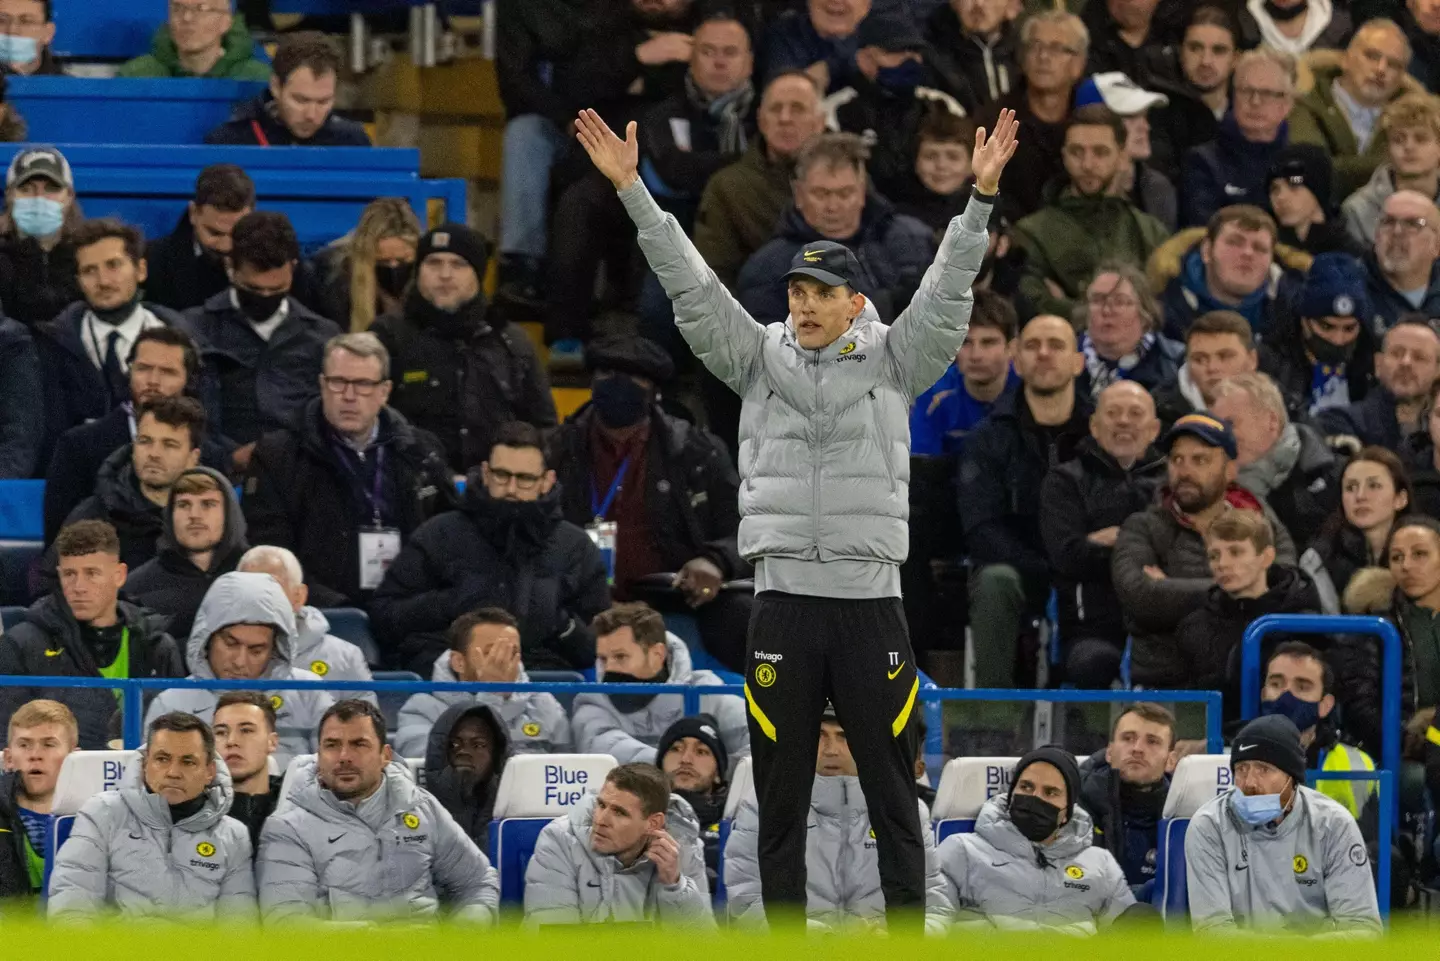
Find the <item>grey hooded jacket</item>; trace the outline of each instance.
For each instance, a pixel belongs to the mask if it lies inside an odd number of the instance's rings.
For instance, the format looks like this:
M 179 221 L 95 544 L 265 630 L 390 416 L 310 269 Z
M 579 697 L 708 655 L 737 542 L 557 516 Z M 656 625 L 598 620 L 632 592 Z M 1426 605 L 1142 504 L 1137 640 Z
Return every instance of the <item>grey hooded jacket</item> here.
M 884 922 L 885 902 L 880 881 L 876 840 L 857 776 L 817 776 L 814 780 L 806 832 L 807 919 L 811 926 L 838 930 L 856 922 Z M 758 805 L 753 796 L 740 803 L 724 853 L 724 875 L 728 900 L 727 908 L 731 922 L 749 927 L 765 924 L 758 859 Z M 927 904 L 939 898 L 941 882 L 932 831 L 922 830 L 926 850 Z M 917 801 L 922 825 L 930 825 L 930 814 L 923 801 Z
M 444 905 L 458 919 L 489 924 L 495 920 L 499 898 L 498 872 L 435 797 L 417 785 L 403 762 L 393 761 L 385 768 L 382 786 L 371 796 L 357 803 L 341 800 L 318 782 L 315 758 L 303 758 L 291 775 L 297 780 L 285 802 L 264 823 L 256 867 L 262 920 L 265 924 L 306 919 L 349 921 L 434 917 Z
M 233 799 L 232 782 L 223 762 L 216 759 L 216 774 L 205 790 L 202 810 L 175 824 L 167 802 L 143 785 L 143 756 L 128 765 L 120 789 L 95 795 L 81 807 L 68 841 L 59 849 L 50 881 L 47 911 L 49 918 L 90 918 L 112 910 L 127 918 L 252 921 L 256 918 L 256 891 L 248 830 L 239 821 L 226 817 Z
M 1382 934 L 1377 897 L 1364 841 L 1357 822 L 1344 807 L 1319 792 L 1300 786 L 1290 812 L 1278 826 L 1250 826 L 1231 813 L 1232 791 L 1210 800 L 1194 815 L 1185 838 L 1185 856 L 1190 917 L 1195 932 L 1273 931 L 1334 937 L 1368 937 Z
M 410 696 L 401 708 L 398 719 L 399 729 L 394 741 L 394 751 L 405 757 L 421 757 L 425 755 L 429 733 L 435 723 L 446 710 L 458 706 L 488 705 L 506 726 L 514 753 L 565 753 L 571 750 L 571 726 L 564 709 L 552 694 L 541 692 L 503 694 L 495 693 L 425 692 Z M 455 682 L 459 680 L 450 667 L 450 651 L 446 650 L 435 659 L 431 681 L 440 682 Z M 522 663 L 517 682 L 528 683 L 529 679 Z
M 1122 870 L 1109 850 L 1092 846 L 1093 824 L 1089 814 L 1077 806 L 1053 843 L 1040 847 L 1024 837 L 1008 818 L 1008 795 L 997 795 L 983 805 L 973 834 L 953 834 L 938 847 L 942 884 L 927 895 L 926 933 L 941 934 L 954 927 L 981 926 L 1010 931 L 1049 930 L 1072 935 L 1093 935 L 1136 902 Z
M 215 680 L 208 654 L 211 636 L 234 624 L 261 624 L 275 627 L 275 641 L 272 657 L 260 678 L 278 680 L 320 680 L 316 674 L 294 667 L 297 630 L 291 604 L 277 582 L 267 574 L 232 572 L 219 577 L 207 593 L 197 613 L 187 647 L 186 657 L 191 679 Z M 317 690 L 277 690 L 270 695 L 277 714 L 279 749 L 274 756 L 282 768 L 296 755 L 313 753 L 317 727 L 323 713 L 334 701 L 328 692 Z M 211 723 L 220 692 L 195 689 L 168 689 L 155 698 L 148 709 L 145 720 L 147 727 L 156 716 L 172 711 L 185 711 Z
M 615 706 L 610 696 L 602 694 L 580 694 L 575 699 L 572 710 L 575 748 L 582 753 L 611 754 L 619 763 L 640 762 L 655 764 L 658 741 L 671 724 L 685 716 L 683 696 L 679 695 L 658 695 L 638 711 L 623 712 Z M 722 740 L 732 761 L 749 754 L 748 730 L 744 702 L 738 695 L 701 696 L 699 711 L 715 716 Z M 708 670 L 693 670 L 687 645 L 675 635 L 666 633 L 668 683 L 695 686 L 722 685 L 722 679 Z M 597 663 L 595 675 L 603 680 L 603 666 Z
M 703 365 L 743 398 L 738 465 L 740 470 L 738 550 L 748 560 L 775 556 L 806 561 L 848 560 L 899 565 L 908 555 L 909 409 L 914 399 L 938 381 L 964 342 L 973 301 L 971 287 L 987 248 L 990 204 L 973 195 L 963 215 L 952 222 L 909 307 L 887 329 L 870 303 L 844 336 L 818 352 L 799 347 L 791 322 L 763 326 L 749 316 L 699 255 L 673 216 L 664 214 L 639 180 L 618 194 L 638 229 L 639 245 L 673 304 L 677 327 Z
M 297 643 L 292 663 L 320 677 L 332 680 L 368 681 L 373 679 L 370 668 L 361 649 L 353 643 L 328 633 L 330 625 L 322 610 L 306 605 L 296 613 Z M 330 694 L 335 699 L 359 698 L 378 704 L 374 692 L 336 691 Z
M 525 874 L 524 919 L 527 926 L 613 922 L 657 921 L 662 924 L 707 929 L 715 928 L 698 824 L 688 803 L 672 793 L 666 816 L 666 830 L 679 846 L 680 880 L 672 886 L 658 882 L 653 864 L 642 855 L 627 869 L 613 856 L 599 854 L 591 849 L 590 839 L 596 795 L 588 793 L 566 816 L 555 819 L 542 830 Z
M 1373 247 L 1377 225 L 1383 211 L 1383 205 L 1396 191 L 1391 164 L 1385 163 L 1377 167 L 1367 183 L 1344 200 L 1341 207 L 1347 233 L 1358 242 L 1361 247 L 1367 250 Z M 1435 200 L 1440 204 L 1440 195 Z

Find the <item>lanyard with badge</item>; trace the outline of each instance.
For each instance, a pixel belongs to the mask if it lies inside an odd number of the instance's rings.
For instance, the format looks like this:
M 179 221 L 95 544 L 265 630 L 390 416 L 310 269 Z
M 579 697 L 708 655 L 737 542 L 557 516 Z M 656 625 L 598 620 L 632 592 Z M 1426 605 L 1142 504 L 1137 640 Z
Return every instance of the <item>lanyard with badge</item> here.
M 618 539 L 618 526 L 615 522 L 606 520 L 606 516 L 609 512 L 622 486 L 630 461 L 628 456 L 621 464 L 603 500 L 600 498 L 592 474 L 591 483 L 591 506 L 594 519 L 591 524 L 586 527 L 586 531 L 592 541 L 600 551 L 606 564 L 608 583 L 613 587 L 615 580 L 615 555 Z
M 368 591 L 378 589 L 386 572 L 401 550 L 401 532 L 396 528 L 384 526 L 380 511 L 382 492 L 385 446 L 376 447 L 373 481 L 370 490 L 365 490 L 363 481 L 342 452 L 340 457 L 342 464 L 356 476 L 371 512 L 372 522 L 370 526 L 363 526 L 358 529 L 359 589 Z

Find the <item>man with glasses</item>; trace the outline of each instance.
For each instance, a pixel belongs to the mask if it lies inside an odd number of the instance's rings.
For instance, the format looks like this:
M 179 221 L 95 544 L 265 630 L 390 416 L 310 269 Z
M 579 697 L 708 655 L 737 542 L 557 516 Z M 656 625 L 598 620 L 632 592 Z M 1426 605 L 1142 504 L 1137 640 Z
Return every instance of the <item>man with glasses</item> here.
M 296 555 L 305 571 L 315 607 L 364 606 L 384 572 L 379 560 L 386 554 L 365 550 L 383 544 L 382 532 L 395 531 L 402 544 L 424 521 L 459 504 L 439 443 L 428 433 L 415 429 L 405 417 L 387 403 L 392 390 L 389 353 L 373 333 L 365 332 L 336 335 L 324 347 L 319 397 L 307 403 L 294 423 L 259 440 L 253 457 L 244 500 L 251 542 L 286 547 Z M 362 571 L 362 556 L 374 562 Z
M 271 67 L 254 57 L 254 42 L 243 17 L 232 13 L 232 0 L 170 0 L 168 23 L 157 30 L 150 53 L 127 62 L 119 70 L 119 76 L 152 78 L 195 77 L 252 81 L 268 81 Z
M 22 75 L 59 75 L 64 72 L 50 50 L 56 31 L 56 25 L 53 20 L 53 0 L 0 0 L 0 63 L 11 72 Z
M 470 474 L 460 507 L 425 522 L 413 535 L 390 566 L 369 607 L 387 662 L 428 677 L 438 656 L 450 648 L 445 633 L 459 615 L 484 607 L 499 607 L 512 613 L 519 623 L 522 661 L 530 669 L 585 669 L 594 666 L 595 646 L 589 623 L 610 604 L 606 562 L 586 531 L 561 518 L 561 491 L 545 459 L 540 432 L 532 425 L 514 421 L 499 428 L 487 460 Z
M 1440 316 L 1440 266 L 1435 262 L 1440 255 L 1440 211 L 1433 200 L 1416 191 L 1402 189 L 1385 200 L 1376 229 L 1374 249 L 1365 259 L 1367 270 L 1367 290 L 1374 309 L 1376 322 L 1383 329 L 1394 327 L 1405 313 L 1417 311 L 1428 317 Z

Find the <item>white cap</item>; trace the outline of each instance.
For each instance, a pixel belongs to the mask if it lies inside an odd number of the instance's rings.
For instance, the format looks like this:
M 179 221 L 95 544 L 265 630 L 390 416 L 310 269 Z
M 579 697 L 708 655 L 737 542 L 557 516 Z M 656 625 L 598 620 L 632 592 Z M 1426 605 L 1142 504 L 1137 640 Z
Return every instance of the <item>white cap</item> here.
M 1076 107 L 1101 103 L 1116 114 L 1125 117 L 1141 114 L 1154 107 L 1167 105 L 1169 101 L 1165 95 L 1143 89 L 1124 73 L 1118 71 L 1095 74 L 1082 81 L 1076 90 Z

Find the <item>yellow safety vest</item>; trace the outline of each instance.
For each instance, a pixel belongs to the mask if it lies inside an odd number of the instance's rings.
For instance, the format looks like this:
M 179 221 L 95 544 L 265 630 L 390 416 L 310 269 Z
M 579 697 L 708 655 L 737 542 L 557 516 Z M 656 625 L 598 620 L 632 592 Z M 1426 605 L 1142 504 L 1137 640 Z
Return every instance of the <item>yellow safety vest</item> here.
M 1350 781 L 1342 780 L 1323 780 L 1316 783 L 1317 790 L 1343 806 L 1358 820 L 1365 804 L 1378 789 L 1377 781 L 1370 780 Z M 1321 771 L 1359 771 L 1374 772 L 1375 764 L 1368 754 L 1353 746 L 1337 743 L 1325 753 L 1320 766 Z

